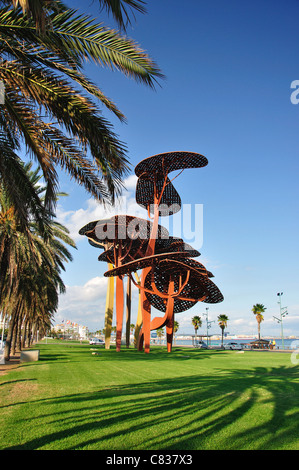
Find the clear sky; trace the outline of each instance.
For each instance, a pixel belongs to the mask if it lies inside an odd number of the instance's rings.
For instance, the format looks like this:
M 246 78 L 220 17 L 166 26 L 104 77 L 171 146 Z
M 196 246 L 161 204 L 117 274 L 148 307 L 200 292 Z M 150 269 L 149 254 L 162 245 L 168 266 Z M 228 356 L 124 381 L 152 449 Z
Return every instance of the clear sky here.
M 229 316 L 227 331 L 237 334 L 256 334 L 257 322 L 251 310 L 254 303 L 263 303 L 267 308 L 261 328 L 262 335 L 280 335 L 280 326 L 272 318 L 279 315 L 278 292 L 283 292 L 282 307 L 288 307 L 288 315 L 284 321 L 284 335 L 299 334 L 298 231 L 299 105 L 291 103 L 291 83 L 299 78 L 297 45 L 299 37 L 298 26 L 299 1 L 254 0 L 249 2 L 214 0 L 204 1 L 150 0 L 147 5 L 147 15 L 136 14 L 136 21 L 126 33 L 141 45 L 157 63 L 166 77 L 154 91 L 115 72 L 88 64 L 87 73 L 119 107 L 127 117 L 129 123 L 121 124 L 104 110 L 104 115 L 112 122 L 121 141 L 126 143 L 132 168 L 123 202 L 125 206 L 118 209 L 119 213 L 131 213 L 136 210 L 134 168 L 139 161 L 149 156 L 168 151 L 184 150 L 202 153 L 210 163 L 203 169 L 185 171 L 173 182 L 184 204 L 201 204 L 203 208 L 203 226 L 198 228 L 203 234 L 203 246 L 195 246 L 202 253 L 198 259 L 214 274 L 214 281 L 223 293 L 224 301 L 218 305 L 198 303 L 191 309 L 176 316 L 180 333 L 192 333 L 191 317 L 204 314 L 209 306 L 209 319 L 214 321 L 210 333 L 220 333 L 216 318 L 220 313 Z M 62 174 L 60 189 L 70 194 L 59 203 L 58 219 L 69 228 L 77 243 L 77 251 L 73 250 L 74 261 L 68 265 L 63 277 L 68 289 L 61 299 L 55 322 L 69 319 L 89 327 L 91 331 L 103 328 L 107 280 L 102 276 L 108 267 L 96 259 L 101 251 L 91 247 L 85 238 L 78 235 L 78 230 L 87 222 L 111 216 L 81 189 Z M 112 20 L 99 12 L 98 2 L 84 2 L 84 10 L 104 21 L 107 26 L 115 27 Z M 135 322 L 137 292 L 134 292 L 133 317 Z M 82 2 L 72 1 L 71 7 L 80 9 Z M 146 218 L 146 212 L 140 208 L 139 215 Z

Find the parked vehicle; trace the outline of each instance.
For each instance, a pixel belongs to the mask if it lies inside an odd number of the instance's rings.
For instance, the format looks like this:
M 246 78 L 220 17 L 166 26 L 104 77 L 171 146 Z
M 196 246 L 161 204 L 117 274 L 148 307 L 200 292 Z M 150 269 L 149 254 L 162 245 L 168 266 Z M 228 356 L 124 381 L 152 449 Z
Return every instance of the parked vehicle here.
M 199 340 L 195 342 L 195 347 L 203 349 L 208 349 L 208 348 L 207 344 L 203 341 L 201 340 Z
M 90 345 L 98 345 L 105 344 L 105 343 L 102 339 L 96 338 L 92 338 L 89 342 Z
M 235 342 L 230 342 L 226 344 L 224 344 L 224 349 L 235 350 L 242 350 L 243 348 L 244 347 L 240 344 Z

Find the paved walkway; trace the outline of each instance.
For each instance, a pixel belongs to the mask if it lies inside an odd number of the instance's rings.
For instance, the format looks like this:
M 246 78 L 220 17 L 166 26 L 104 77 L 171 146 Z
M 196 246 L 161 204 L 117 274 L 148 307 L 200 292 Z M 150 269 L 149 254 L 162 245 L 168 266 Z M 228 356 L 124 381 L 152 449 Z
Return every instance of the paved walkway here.
M 5 364 L 0 364 L 0 376 L 5 374 L 6 373 L 10 370 L 17 368 L 20 364 L 20 353 L 16 353 L 15 355 L 10 357 L 10 360 L 5 362 Z

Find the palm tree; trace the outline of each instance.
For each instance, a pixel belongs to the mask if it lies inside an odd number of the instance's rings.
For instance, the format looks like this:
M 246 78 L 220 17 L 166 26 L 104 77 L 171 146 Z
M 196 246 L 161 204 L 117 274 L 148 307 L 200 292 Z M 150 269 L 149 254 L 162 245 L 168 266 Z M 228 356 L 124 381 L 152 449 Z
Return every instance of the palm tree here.
M 265 312 L 266 308 L 263 304 L 262 304 L 256 303 L 258 304 L 253 305 L 252 312 L 255 314 L 258 325 L 258 339 L 260 342 L 260 327 L 261 323 L 264 319 L 263 315 L 261 315 Z
M 65 287 L 61 277 L 61 271 L 65 269 L 64 264 L 73 259 L 65 244 L 76 248 L 73 240 L 69 237 L 67 229 L 57 222 L 49 211 L 44 210 L 44 216 L 47 222 L 43 225 L 48 229 L 41 236 L 39 225 L 33 220 L 29 220 L 26 228 L 19 224 L 19 220 L 14 209 L 14 205 L 5 189 L 5 185 L 1 181 L 0 188 L 0 268 L 1 272 L 0 287 L 0 308 L 10 319 L 5 351 L 5 359 L 9 359 L 11 347 L 14 352 L 17 347 L 21 347 L 21 332 L 23 324 L 23 346 L 26 337 L 30 336 L 37 329 L 46 331 L 51 325 L 51 319 L 58 306 L 58 294 L 64 292 Z M 31 171 L 32 164 L 23 165 L 23 170 L 27 175 L 28 180 L 39 196 L 41 207 L 44 203 L 43 198 L 44 189 L 38 183 L 41 177 L 37 171 Z
M 24 342 L 26 337 L 38 329 L 40 331 L 49 329 L 51 325 L 51 319 L 58 306 L 58 298 L 59 294 L 65 292 L 65 287 L 60 275 L 61 268 L 65 259 L 71 260 L 71 256 L 63 246 L 62 255 L 61 257 L 57 247 L 61 242 L 54 237 L 47 242 L 40 238 L 33 236 L 33 244 L 28 251 L 34 250 L 36 258 L 35 263 L 29 262 L 26 256 L 23 260 L 19 259 L 15 289 L 9 291 L 7 297 L 2 298 L 1 306 L 4 312 L 10 316 L 10 321 L 6 344 L 5 355 L 6 361 L 9 357 L 11 348 L 15 351 L 16 345 L 21 332 L 21 324 L 26 325 L 25 331 L 23 336 Z
M 156 330 L 157 334 L 158 339 L 159 337 L 160 343 L 161 345 L 162 336 L 164 335 L 164 331 L 163 328 L 159 328 Z
M 197 316 L 194 316 L 192 319 L 192 325 L 194 326 L 195 334 L 195 342 L 197 338 L 197 332 L 198 328 L 202 326 L 202 322 L 201 317 Z
M 163 76 L 154 62 L 135 42 L 118 32 L 104 27 L 88 15 L 80 15 L 65 6 L 62 1 L 4 0 L 0 12 L 0 79 L 5 85 L 5 103 L 0 106 L 0 147 L 1 153 L 0 176 L 8 192 L 16 191 L 22 195 L 22 185 L 15 156 L 23 146 L 39 164 L 47 184 L 46 208 L 54 209 L 58 184 L 57 166 L 65 170 L 92 195 L 102 202 L 113 202 L 122 189 L 122 180 L 129 170 L 129 163 L 124 145 L 113 132 L 111 124 L 102 116 L 101 106 L 107 107 L 120 121 L 125 122 L 124 115 L 83 72 L 84 62 L 91 61 L 113 70 L 117 70 L 141 83 L 154 87 L 156 80 Z M 99 0 L 122 26 L 128 17 L 126 6 L 142 11 L 142 6 L 138 0 Z M 15 209 L 21 217 L 26 209 L 22 204 L 22 198 L 15 196 L 18 203 Z M 36 202 L 33 194 L 30 203 L 33 207 Z
M 175 335 L 179 328 L 179 323 L 176 321 L 174 321 L 174 340 L 176 344 L 176 339 Z
M 222 333 L 222 339 L 221 346 L 223 349 L 223 345 L 224 331 L 227 326 L 227 323 L 229 319 L 225 314 L 222 314 L 217 317 L 219 325 L 221 329 Z

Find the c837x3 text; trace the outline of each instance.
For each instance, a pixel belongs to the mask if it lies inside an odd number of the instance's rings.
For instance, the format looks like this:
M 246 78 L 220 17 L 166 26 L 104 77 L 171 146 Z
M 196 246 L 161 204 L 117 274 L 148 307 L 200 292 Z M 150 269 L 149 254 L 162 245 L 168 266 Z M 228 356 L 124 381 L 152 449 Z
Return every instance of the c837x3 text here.
M 188 465 L 192 464 L 192 455 L 188 454 L 165 454 L 153 453 L 152 455 L 132 456 L 122 456 L 115 454 L 106 458 L 106 465 L 129 465 L 134 467 L 132 468 L 137 468 L 140 463 L 144 462 L 148 464 L 155 465 Z

